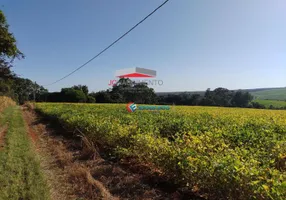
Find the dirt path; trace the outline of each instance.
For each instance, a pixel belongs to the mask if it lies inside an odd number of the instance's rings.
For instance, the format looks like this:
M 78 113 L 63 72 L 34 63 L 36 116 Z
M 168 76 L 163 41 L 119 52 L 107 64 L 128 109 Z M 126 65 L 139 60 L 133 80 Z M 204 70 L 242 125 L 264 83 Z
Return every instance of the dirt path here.
M 59 165 L 58 151 L 65 151 L 63 146 L 58 138 L 52 137 L 51 132 L 46 126 L 46 124 L 38 123 L 36 115 L 32 112 L 28 111 L 26 108 L 22 108 L 23 112 L 23 116 L 27 127 L 28 133 L 31 139 L 36 147 L 37 152 L 39 153 L 40 157 L 41 166 L 46 177 L 50 188 L 51 198 L 52 200 L 56 200 L 60 199 L 65 200 L 72 199 L 76 199 L 77 195 L 72 191 L 72 186 L 68 180 L 68 169 L 63 167 Z
M 58 199 L 62 200 L 69 199 L 130 199 L 134 200 L 161 199 L 195 199 L 183 195 L 176 190 L 173 185 L 169 185 L 153 174 L 148 167 L 140 166 L 131 161 L 127 161 L 113 162 L 106 158 L 104 160 L 94 148 L 84 148 L 89 145 L 83 145 L 83 142 L 75 138 L 65 137 L 68 134 L 60 127 L 55 125 L 51 122 L 38 117 L 33 111 L 29 111 L 28 108 L 23 107 L 23 115 L 26 122 L 29 134 L 37 149 L 41 158 L 41 165 L 43 170 L 46 175 L 51 191 L 51 198 L 54 200 Z

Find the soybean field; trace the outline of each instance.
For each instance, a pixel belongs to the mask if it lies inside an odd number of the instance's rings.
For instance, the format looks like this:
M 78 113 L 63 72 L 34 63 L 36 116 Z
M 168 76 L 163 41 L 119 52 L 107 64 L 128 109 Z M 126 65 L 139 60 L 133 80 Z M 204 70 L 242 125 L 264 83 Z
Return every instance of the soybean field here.
M 82 104 L 60 103 L 37 103 L 36 108 L 39 112 L 49 117 L 57 119 L 70 132 L 77 130 L 86 135 L 88 139 L 94 143 L 112 150 L 119 157 L 135 157 L 139 162 L 150 163 L 175 182 L 193 192 L 210 199 L 286 199 L 286 112 L 282 110 L 262 110 L 238 108 L 171 106 L 170 110 L 152 111 L 139 110 L 131 113 L 127 112 L 125 105 L 121 104 Z

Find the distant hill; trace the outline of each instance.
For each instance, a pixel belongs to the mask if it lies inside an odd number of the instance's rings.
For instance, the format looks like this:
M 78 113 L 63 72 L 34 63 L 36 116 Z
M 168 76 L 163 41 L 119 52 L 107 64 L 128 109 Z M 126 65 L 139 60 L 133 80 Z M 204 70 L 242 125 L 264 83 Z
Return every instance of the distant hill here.
M 275 107 L 276 108 L 286 108 L 286 101 L 276 100 L 265 100 L 257 99 L 253 101 L 256 102 L 257 102 L 263 105 L 267 108 L 269 108 L 271 105 Z
M 273 100 L 286 100 L 286 88 L 270 88 L 272 89 L 268 89 L 257 91 L 250 91 L 250 93 L 256 98 L 254 99 L 266 100 L 264 99 Z
M 197 94 L 204 95 L 205 91 L 182 91 L 178 92 L 159 92 L 155 93 L 159 96 L 161 96 L 172 95 L 170 94 L 174 95 L 185 94 L 183 93 L 192 94 Z
M 251 93 L 254 97 L 255 99 L 266 100 L 286 100 L 286 87 L 282 87 L 278 88 L 262 88 L 246 89 L 242 89 L 243 91 L 247 91 Z M 180 92 L 157 92 L 156 94 L 160 96 L 165 96 L 171 94 L 181 94 L 185 93 L 190 94 L 197 94 L 204 95 L 205 91 L 184 91 Z M 234 91 L 236 91 L 235 89 Z

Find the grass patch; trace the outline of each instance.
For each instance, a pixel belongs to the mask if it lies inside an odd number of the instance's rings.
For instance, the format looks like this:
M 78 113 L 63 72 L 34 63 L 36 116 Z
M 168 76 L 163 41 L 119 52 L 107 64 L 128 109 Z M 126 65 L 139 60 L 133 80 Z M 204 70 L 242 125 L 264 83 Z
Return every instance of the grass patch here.
M 19 108 L 15 107 L 10 107 L 5 110 L 4 111 L 2 116 L 1 125 L 6 124 L 8 125 L 8 128 L 5 140 L 6 140 L 5 148 L 0 151 L 0 200 L 18 200 L 23 199 L 35 200 L 42 199 L 44 200 L 49 199 L 49 195 L 47 186 L 42 173 L 41 172 L 39 162 L 36 157 L 32 144 L 27 135 L 23 118 Z

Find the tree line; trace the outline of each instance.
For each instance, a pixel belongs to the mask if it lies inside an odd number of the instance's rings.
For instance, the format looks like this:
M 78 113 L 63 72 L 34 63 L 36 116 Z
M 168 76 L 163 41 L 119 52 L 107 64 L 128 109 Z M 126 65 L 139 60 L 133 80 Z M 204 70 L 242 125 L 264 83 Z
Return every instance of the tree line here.
M 143 82 L 137 83 L 127 78 L 122 78 L 110 89 L 104 90 L 97 92 L 88 93 L 88 89 L 87 86 L 74 86 L 70 88 L 63 88 L 61 92 L 49 93 L 46 98 L 46 101 L 57 102 L 85 102 L 94 103 L 92 102 L 101 103 L 122 103 L 135 102 L 139 104 L 149 104 L 180 105 L 189 105 L 212 106 L 235 107 L 265 108 L 264 106 L 256 102 L 252 102 L 253 96 L 249 92 L 240 90 L 236 91 L 232 91 L 225 88 L 217 88 L 212 91 L 208 88 L 203 95 L 199 94 L 192 94 L 186 93 L 178 94 L 160 95 L 156 95 L 154 89 L 149 88 L 147 84 Z
M 241 90 L 235 91 L 229 90 L 225 88 L 220 87 L 213 90 L 207 89 L 203 95 L 201 94 L 188 94 L 190 93 L 175 94 L 160 96 L 159 101 L 159 102 L 168 104 L 185 105 L 209 106 L 213 106 L 234 107 L 257 107 L 257 105 L 252 105 L 251 102 L 253 100 L 253 96 L 248 92 L 243 91 Z
M 136 83 L 128 79 L 122 78 L 110 89 L 97 92 L 93 92 L 89 93 L 88 87 L 85 85 L 76 85 L 69 88 L 62 88 L 60 92 L 47 93 L 45 94 L 43 93 L 40 99 L 49 102 L 77 102 L 96 103 L 94 102 L 101 103 L 121 103 L 134 102 L 144 104 L 153 104 L 158 103 L 156 94 L 153 89 L 148 87 L 145 83 Z
M 192 94 L 186 93 L 178 94 L 160 95 L 156 95 L 153 89 L 147 87 L 149 86 L 139 83 L 141 84 L 132 83 L 132 81 L 128 79 L 119 79 L 119 85 L 114 86 L 111 90 L 101 91 L 94 94 L 97 103 L 126 103 L 131 101 L 138 103 L 156 104 L 173 105 L 186 105 L 209 106 L 238 107 L 263 108 L 265 108 L 264 106 L 256 102 L 252 102 L 253 96 L 248 92 L 240 90 L 236 91 L 232 91 L 225 88 L 217 88 L 212 91 L 208 88 L 203 95 L 199 94 Z M 142 90 L 136 90 L 136 88 L 140 88 Z

